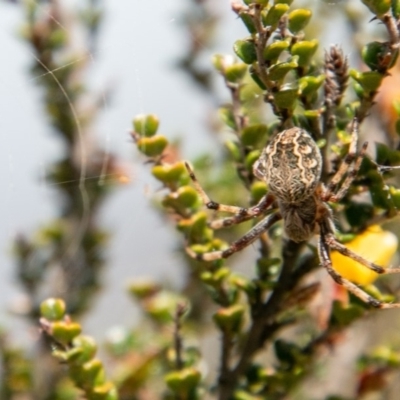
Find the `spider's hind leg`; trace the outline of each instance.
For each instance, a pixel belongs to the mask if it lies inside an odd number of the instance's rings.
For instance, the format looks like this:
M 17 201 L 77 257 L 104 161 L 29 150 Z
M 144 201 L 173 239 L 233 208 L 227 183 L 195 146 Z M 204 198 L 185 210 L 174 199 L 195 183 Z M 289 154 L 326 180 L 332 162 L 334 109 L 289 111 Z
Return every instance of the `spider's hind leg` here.
M 347 290 L 364 302 L 375 308 L 385 309 L 396 308 L 400 308 L 400 303 L 386 303 L 378 300 L 371 296 L 355 284 L 341 276 L 333 267 L 330 255 L 330 245 L 332 245 L 331 239 L 327 239 L 330 235 L 322 231 L 318 246 L 320 260 L 322 265 L 337 284 L 344 286 Z M 378 273 L 393 273 L 400 272 L 400 270 L 383 270 L 383 268 L 371 263 L 352 252 L 337 242 L 336 243 L 343 247 L 336 246 L 332 246 L 335 250 L 339 251 L 346 256 L 352 258 Z M 343 248 L 347 249 L 344 252 Z

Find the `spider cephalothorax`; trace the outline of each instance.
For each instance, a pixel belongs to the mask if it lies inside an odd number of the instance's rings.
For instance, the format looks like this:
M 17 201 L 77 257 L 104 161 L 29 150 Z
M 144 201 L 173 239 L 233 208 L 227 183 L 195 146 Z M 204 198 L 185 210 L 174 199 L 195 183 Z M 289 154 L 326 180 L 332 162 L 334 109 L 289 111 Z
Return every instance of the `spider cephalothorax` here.
M 204 261 L 210 261 L 226 258 L 251 244 L 276 222 L 283 218 L 285 232 L 289 239 L 298 242 L 306 241 L 315 234 L 319 234 L 318 250 L 321 263 L 336 282 L 346 287 L 350 292 L 372 306 L 380 308 L 399 308 L 400 303 L 389 304 L 381 302 L 370 296 L 356 285 L 344 278 L 333 269 L 329 250 L 335 250 L 380 274 L 400 272 L 400 268 L 386 270 L 353 252 L 337 241 L 330 207 L 326 202 L 338 202 L 344 197 L 358 172 L 367 147 L 365 142 L 357 155 L 358 123 L 354 119 L 351 134 L 352 138 L 348 153 L 336 173 L 325 187 L 320 181 L 322 166 L 322 158 L 318 147 L 310 135 L 303 129 L 296 127 L 285 130 L 273 136 L 254 165 L 253 172 L 256 177 L 268 184 L 268 193 L 253 207 L 246 209 L 234 206 L 220 204 L 210 200 L 198 182 L 191 167 L 186 164 L 190 176 L 203 201 L 209 209 L 223 211 L 234 214 L 233 216 L 210 222 L 210 227 L 215 229 L 240 223 L 264 214 L 269 213 L 245 235 L 230 245 L 227 249 L 198 254 L 188 247 L 187 252 L 191 257 Z

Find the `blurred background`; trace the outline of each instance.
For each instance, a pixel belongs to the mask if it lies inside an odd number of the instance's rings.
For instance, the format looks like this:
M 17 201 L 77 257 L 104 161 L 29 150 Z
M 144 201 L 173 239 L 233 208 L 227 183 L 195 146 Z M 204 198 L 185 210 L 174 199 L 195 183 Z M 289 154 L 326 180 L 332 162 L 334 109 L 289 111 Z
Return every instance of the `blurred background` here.
M 116 155 L 127 178 L 107 199 L 100 211 L 100 224 L 111 232 L 111 241 L 107 251 L 108 265 L 102 272 L 101 281 L 106 282 L 94 306 L 99 312 L 92 312 L 85 324 L 90 333 L 96 335 L 107 327 L 126 321 L 126 308 L 132 310 L 131 319 L 135 320 L 134 308 L 123 289 L 127 279 L 141 276 L 154 276 L 171 281 L 172 286 L 182 284 L 178 257 L 171 257 L 174 240 L 173 233 L 151 209 L 151 195 L 161 187 L 149 175 L 135 150 L 130 137 L 131 121 L 136 114 L 153 112 L 160 116 L 162 132 L 171 137 L 183 138 L 186 158 L 205 150 L 212 142 L 205 119 L 213 105 L 208 96 L 178 67 L 178 60 L 184 57 L 191 41 L 183 22 L 190 5 L 183 1 L 154 1 L 104 2 L 104 14 L 95 49 L 81 48 L 71 63 L 87 58 L 87 83 L 92 90 L 100 94 L 101 109 L 91 129 L 100 146 Z M 28 71 L 35 60 L 33 52 L 21 37 L 24 21 L 23 8 L 16 4 L 4 2 L 0 4 L 0 45 L 3 50 L 0 99 L 1 112 L 0 125 L 0 179 L 2 190 L 0 213 L 0 232 L 2 276 L 0 284 L 1 322 L 6 325 L 10 320 L 9 307 L 22 307 L 26 300 L 23 290 L 16 284 L 15 263 L 12 253 L 13 240 L 20 233 L 31 233 L 57 214 L 58 201 L 55 186 L 46 180 L 46 168 L 60 156 L 62 144 L 47 121 L 41 100 L 42 96 L 35 77 Z M 220 20 L 218 39 L 213 48 L 205 46 L 200 62 L 209 70 L 212 52 L 230 53 L 234 39 L 244 29 L 231 13 L 229 1 L 220 2 L 214 11 Z M 74 10 L 74 2 L 63 2 L 67 13 Z M 79 182 L 66 182 L 65 185 L 78 185 Z M 156 244 L 157 252 L 151 251 Z M 101 176 L 89 178 L 99 180 Z
M 38 42 L 27 40 L 26 29 L 29 12 L 17 1 L 0 1 L 0 45 L 2 57 L 0 81 L 0 261 L 2 266 L 0 284 L 0 325 L 13 329 L 13 340 L 26 343 L 33 331 L 16 328 L 26 326 L 22 315 L 38 316 L 29 294 L 31 276 L 24 275 L 24 286 L 17 277 L 33 257 L 53 259 L 46 250 L 37 255 L 29 253 L 22 238 L 15 246 L 16 237 L 25 236 L 39 248 L 44 241 L 42 227 L 60 216 L 64 203 L 61 193 L 79 192 L 82 175 L 71 179 L 54 178 L 52 169 L 65 151 L 65 140 L 50 123 L 51 100 L 44 106 L 42 78 L 46 75 L 54 83 L 58 73 L 85 64 L 74 78 L 84 82 L 86 89 L 96 97 L 95 106 L 79 108 L 85 101 L 74 101 L 74 93 L 68 93 L 76 109 L 78 119 L 96 109 L 95 116 L 83 129 L 90 139 L 82 143 L 88 154 L 94 149 L 102 149 L 97 155 L 100 167 L 92 174 L 89 167 L 83 179 L 99 189 L 106 177 L 113 181 L 112 188 L 96 212 L 96 223 L 109 235 L 99 279 L 100 289 L 90 303 L 90 313 L 83 314 L 84 332 L 102 340 L 107 329 L 116 325 L 134 326 L 139 314 L 126 291 L 127 283 L 134 278 L 151 276 L 176 288 L 184 284 L 181 253 L 173 251 L 177 245 L 175 232 L 154 210 L 152 199 L 162 186 L 154 180 L 135 147 L 129 134 L 133 117 L 140 113 L 156 113 L 161 119 L 160 133 L 182 142 L 182 158 L 191 159 L 201 154 L 214 153 L 216 138 L 213 127 L 216 123 L 215 108 L 230 99 L 220 76 L 212 72 L 211 58 L 214 53 L 232 54 L 232 44 L 236 39 L 248 35 L 242 24 L 231 11 L 230 1 L 146 0 L 110 1 L 88 1 L 91 7 L 101 9 L 103 19 L 94 29 L 95 41 L 86 40 L 89 34 L 75 20 L 79 1 L 32 1 L 34 10 L 68 36 L 69 58 L 55 54 L 53 74 L 37 68 L 46 52 L 40 53 Z M 344 2 L 314 1 L 303 2 L 315 8 L 325 29 L 321 39 L 320 52 L 331 43 L 340 43 L 353 64 L 358 62 L 357 55 L 351 53 L 353 43 L 342 38 L 358 29 L 341 11 Z M 360 350 L 370 338 L 361 335 L 377 324 L 375 319 L 350 331 L 348 344 L 341 347 L 337 354 L 342 363 L 331 366 L 344 380 L 353 360 L 350 356 Z M 66 297 L 69 287 L 55 284 L 51 295 Z M 55 3 L 62 11 L 62 18 L 54 18 L 50 9 Z M 55 90 L 63 98 L 63 81 L 55 85 Z M 50 293 L 34 289 L 39 301 Z M 61 275 L 54 275 L 49 278 L 57 282 Z M 115 164 L 105 172 L 111 158 Z M 75 157 L 82 159 L 82 147 Z M 204 29 L 196 30 L 197 23 L 202 24 Z M 24 259 L 24 248 L 30 255 Z

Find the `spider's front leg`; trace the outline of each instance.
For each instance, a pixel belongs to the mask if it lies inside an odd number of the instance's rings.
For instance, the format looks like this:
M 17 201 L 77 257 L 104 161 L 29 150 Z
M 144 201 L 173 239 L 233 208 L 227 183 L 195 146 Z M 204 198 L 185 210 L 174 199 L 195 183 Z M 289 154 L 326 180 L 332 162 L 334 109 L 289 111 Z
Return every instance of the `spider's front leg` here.
M 352 123 L 351 141 L 348 153 L 347 154 L 341 163 L 338 170 L 327 185 L 327 186 L 322 196 L 323 201 L 338 202 L 345 196 L 351 184 L 356 177 L 360 168 L 368 146 L 368 142 L 364 142 L 358 155 L 357 154 L 358 130 L 359 125 L 357 120 L 355 117 Z M 346 174 L 347 174 L 339 190 L 335 193 L 336 189 Z
M 223 250 L 197 254 L 192 248 L 186 246 L 186 251 L 189 256 L 200 261 L 212 261 L 221 259 L 226 258 L 250 245 L 276 222 L 283 218 L 279 212 L 274 213 L 269 215 L 262 220 L 256 225 L 246 234 L 236 241 L 231 244 L 227 249 Z
M 224 218 L 210 222 L 209 226 L 213 229 L 218 229 L 241 223 L 255 217 L 260 215 L 272 205 L 275 199 L 272 195 L 266 195 L 255 205 L 249 208 L 246 208 L 229 205 L 221 204 L 211 200 L 198 181 L 193 170 L 187 162 L 185 162 L 186 168 L 196 190 L 207 208 L 211 210 L 226 212 L 233 214 L 236 214 L 232 217 Z

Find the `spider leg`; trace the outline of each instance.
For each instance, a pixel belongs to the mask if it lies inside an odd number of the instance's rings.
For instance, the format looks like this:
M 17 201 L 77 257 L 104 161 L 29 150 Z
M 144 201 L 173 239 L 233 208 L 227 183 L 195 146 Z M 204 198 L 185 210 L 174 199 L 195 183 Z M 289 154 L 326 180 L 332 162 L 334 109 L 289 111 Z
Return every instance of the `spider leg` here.
M 330 256 L 330 244 L 329 240 L 326 240 L 325 232 L 323 232 L 323 228 L 321 225 L 321 235 L 318 247 L 320 260 L 322 265 L 337 284 L 344 286 L 347 290 L 360 299 L 371 306 L 375 308 L 385 309 L 396 308 L 400 308 L 400 303 L 385 303 L 378 300 L 374 298 L 368 294 L 356 285 L 350 281 L 344 278 L 333 268 L 332 263 Z
M 352 259 L 356 261 L 371 270 L 379 274 L 389 274 L 400 273 L 400 268 L 396 268 L 386 269 L 374 263 L 367 260 L 337 241 L 333 234 L 329 233 L 325 235 L 325 241 L 329 247 L 329 248 L 337 251 L 343 255 Z
M 242 213 L 229 217 L 219 219 L 209 222 L 208 226 L 215 230 L 223 228 L 242 223 L 260 215 L 270 207 L 274 200 L 273 195 L 267 195 L 262 198 L 258 204 L 248 209 L 246 214 Z
M 256 225 L 246 234 L 231 244 L 230 244 L 228 248 L 224 250 L 208 252 L 207 253 L 199 254 L 193 251 L 190 247 L 186 247 L 186 253 L 191 257 L 200 261 L 212 261 L 220 259 L 227 258 L 233 254 L 243 249 L 251 244 L 276 222 L 282 218 L 281 213 L 277 212 L 272 214 L 271 214 L 266 217 Z
M 346 193 L 352 182 L 355 178 L 359 170 L 367 148 L 368 144 L 367 142 L 364 143 L 358 155 L 357 154 L 358 130 L 359 125 L 357 119 L 354 117 L 352 124 L 352 132 L 351 141 L 348 153 L 340 165 L 338 170 L 334 176 L 333 176 L 328 184 L 322 197 L 324 201 L 338 202 Z M 350 170 L 339 191 L 334 195 L 334 191 L 342 179 L 349 169 L 350 167 Z
M 255 216 L 259 215 L 272 204 L 273 200 L 274 202 L 273 196 L 264 196 L 259 203 L 254 206 L 249 208 L 245 208 L 229 205 L 222 204 L 212 201 L 210 198 L 201 186 L 197 179 L 193 170 L 187 162 L 185 162 L 185 166 L 192 181 L 203 202 L 207 208 L 213 210 L 226 212 L 238 215 L 238 222 L 233 223 L 240 223 Z

